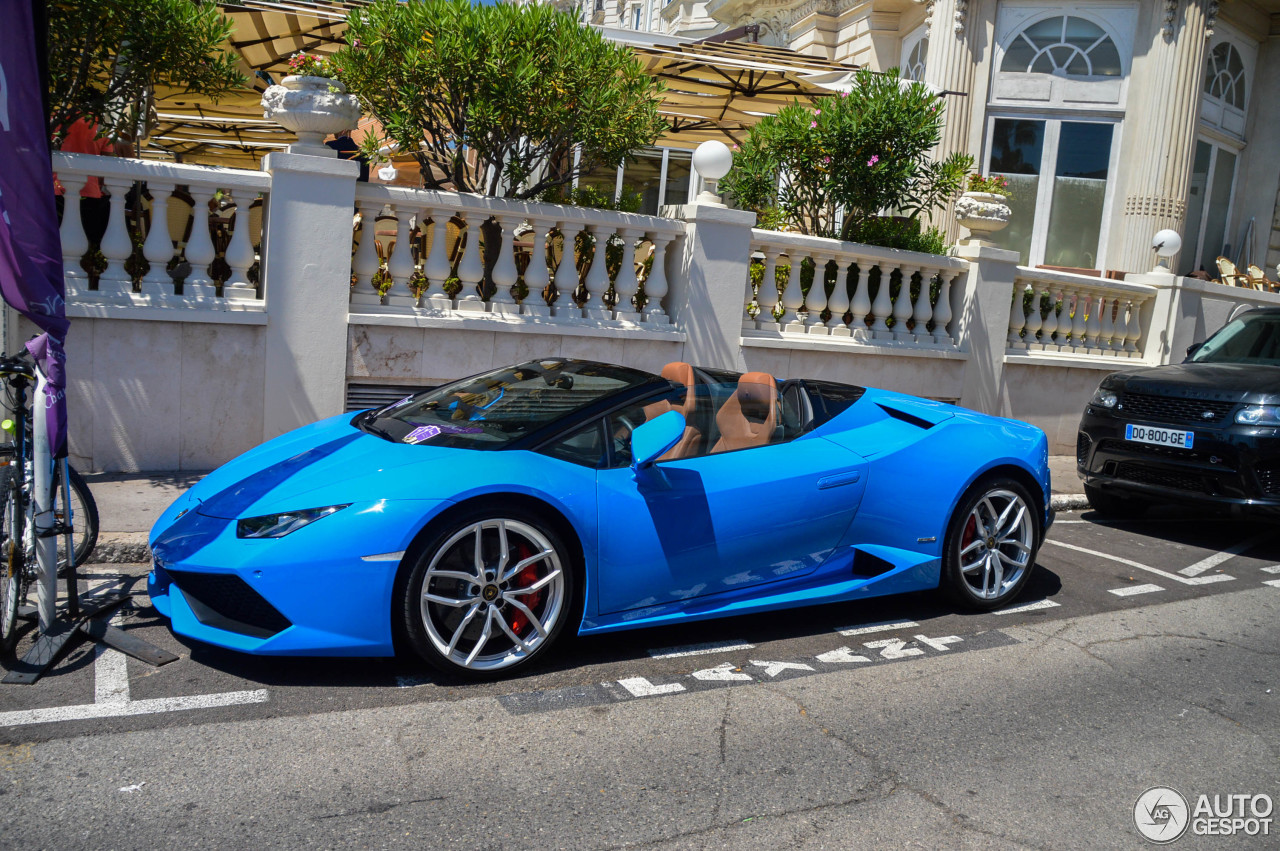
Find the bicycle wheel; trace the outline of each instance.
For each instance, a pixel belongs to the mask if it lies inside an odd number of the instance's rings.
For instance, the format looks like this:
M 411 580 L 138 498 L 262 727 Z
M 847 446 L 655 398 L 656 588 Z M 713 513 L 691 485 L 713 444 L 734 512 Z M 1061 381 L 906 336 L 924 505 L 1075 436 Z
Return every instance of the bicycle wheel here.
M 59 462 L 55 468 L 57 475 L 55 482 L 58 487 L 55 503 L 55 521 L 60 523 L 66 521 L 72 526 L 72 545 L 74 552 L 74 564 L 78 567 L 86 561 L 96 545 L 99 528 L 99 518 L 96 503 L 85 480 L 69 464 L 65 465 L 68 475 L 69 487 L 62 488 L 61 473 L 65 466 Z M 58 556 L 59 576 L 65 574 L 67 565 L 66 554 L 61 547 Z M 66 517 L 69 505 L 70 517 Z
M 19 492 L 11 483 L 10 469 L 5 468 L 0 474 L 2 479 L 3 497 L 0 501 L 0 532 L 4 535 L 0 539 L 0 650 L 7 652 L 12 650 L 16 643 L 17 633 L 17 611 L 26 595 L 27 586 L 24 562 L 21 527 L 22 512 L 16 503 Z

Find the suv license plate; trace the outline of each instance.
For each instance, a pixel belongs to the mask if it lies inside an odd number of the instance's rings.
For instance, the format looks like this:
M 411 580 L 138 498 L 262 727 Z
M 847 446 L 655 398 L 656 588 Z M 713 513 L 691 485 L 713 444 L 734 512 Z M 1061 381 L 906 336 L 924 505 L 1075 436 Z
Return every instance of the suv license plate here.
M 1125 436 L 1126 440 L 1187 449 L 1192 449 L 1194 442 L 1194 432 L 1160 428 L 1130 424 L 1126 424 Z

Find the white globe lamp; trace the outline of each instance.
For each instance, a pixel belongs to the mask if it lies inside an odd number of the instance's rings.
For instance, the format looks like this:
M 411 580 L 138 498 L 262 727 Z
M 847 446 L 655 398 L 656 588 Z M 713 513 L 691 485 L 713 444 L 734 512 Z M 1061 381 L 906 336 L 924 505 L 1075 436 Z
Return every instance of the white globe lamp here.
M 697 203 L 718 206 L 724 206 L 716 189 L 718 181 L 728 174 L 733 164 L 733 155 L 728 146 L 718 141 L 710 140 L 700 144 L 695 151 L 692 158 L 694 168 L 705 182 L 705 188 L 697 197 Z
M 1152 241 L 1152 248 L 1159 258 L 1153 272 L 1172 274 L 1170 263 L 1172 258 L 1180 252 L 1182 245 L 1182 240 L 1179 234 L 1171 229 L 1163 229 L 1155 234 Z

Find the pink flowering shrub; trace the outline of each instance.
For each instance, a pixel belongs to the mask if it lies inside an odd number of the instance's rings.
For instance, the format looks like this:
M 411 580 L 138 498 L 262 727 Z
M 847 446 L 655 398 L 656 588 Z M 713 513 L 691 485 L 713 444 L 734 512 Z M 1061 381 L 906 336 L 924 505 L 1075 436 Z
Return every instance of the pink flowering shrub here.
M 720 185 L 744 208 L 756 211 L 763 221 L 778 222 L 789 229 L 803 233 L 849 239 L 863 232 L 880 233 L 863 223 L 884 214 L 912 219 L 919 233 L 919 217 L 927 218 L 960 192 L 974 160 L 968 155 L 955 154 L 940 163 L 929 155 L 940 138 L 944 115 L 943 102 L 923 85 L 900 85 L 897 69 L 881 74 L 864 69 L 858 71 L 852 90 L 804 104 L 796 102 L 755 124 L 734 154 L 734 167 Z M 835 225 L 843 211 L 843 226 Z

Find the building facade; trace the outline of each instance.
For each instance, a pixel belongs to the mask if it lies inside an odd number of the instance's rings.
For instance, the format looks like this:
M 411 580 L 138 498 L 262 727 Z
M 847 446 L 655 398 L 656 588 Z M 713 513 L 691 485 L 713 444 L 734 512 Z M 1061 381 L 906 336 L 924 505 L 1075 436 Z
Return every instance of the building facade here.
M 1174 269 L 1185 274 L 1201 269 L 1217 274 L 1215 259 L 1222 254 L 1241 265 L 1257 263 L 1275 276 L 1280 257 L 1280 111 L 1266 107 L 1280 90 L 1280 0 L 1089 0 L 1071 3 L 1019 0 L 673 0 L 592 0 L 580 10 L 586 21 L 599 26 L 700 39 L 757 23 L 761 42 L 880 70 L 894 67 L 947 93 L 948 122 L 940 153 L 970 152 L 983 172 L 1007 175 L 1012 187 L 1013 222 L 1000 236 L 1001 245 L 1020 252 L 1024 263 L 1099 272 L 1143 272 L 1153 267 L 1152 236 L 1161 229 L 1172 228 L 1184 238 Z

